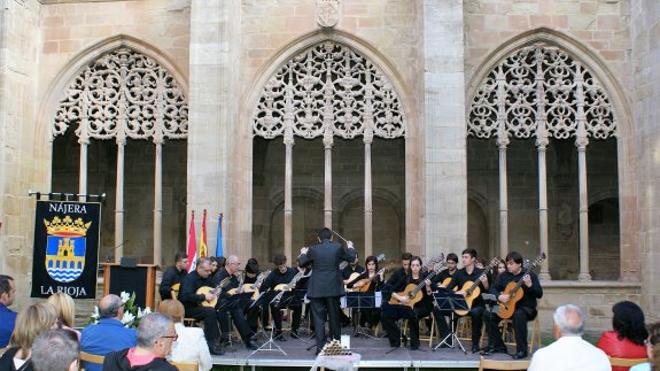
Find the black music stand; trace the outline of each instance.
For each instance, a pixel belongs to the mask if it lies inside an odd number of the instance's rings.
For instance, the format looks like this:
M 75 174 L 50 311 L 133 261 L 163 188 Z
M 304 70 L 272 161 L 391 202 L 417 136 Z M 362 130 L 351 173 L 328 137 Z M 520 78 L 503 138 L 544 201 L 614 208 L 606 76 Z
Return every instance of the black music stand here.
M 262 297 L 271 298 L 269 301 L 265 300 L 264 301 L 269 309 L 271 304 L 275 305 L 277 310 L 297 302 L 297 297 L 295 291 L 284 291 L 280 293 L 272 295 L 262 295 Z M 275 343 L 275 339 L 273 335 L 275 330 L 275 325 L 274 318 L 271 318 L 271 328 L 270 335 L 267 341 L 263 343 L 260 347 L 256 349 L 246 357 L 246 360 L 259 351 L 272 351 L 279 352 L 287 356 L 287 354 L 280 346 Z
M 236 305 L 239 308 L 244 308 L 243 304 L 247 301 L 252 301 L 251 297 L 254 295 L 251 291 L 246 293 L 238 293 L 230 295 L 221 296 L 216 307 L 216 311 L 219 312 L 224 310 L 228 311 L 227 315 L 228 327 L 230 330 L 230 332 L 227 337 L 229 341 L 230 347 L 233 345 L 231 333 L 231 319 L 230 320 L 231 312 L 228 310 Z
M 359 337 L 361 335 L 373 339 L 378 339 L 378 338 L 368 333 L 366 328 L 359 326 L 359 321 L 361 314 L 361 309 L 373 309 L 377 308 L 376 303 L 376 297 L 375 292 L 370 293 L 352 292 L 346 292 L 346 308 L 350 309 L 353 322 L 353 336 Z M 357 310 L 357 315 L 355 314 L 355 310 Z
M 455 347 L 455 340 L 460 347 L 464 354 L 467 354 L 466 350 L 458 337 L 456 333 L 456 329 L 454 325 L 455 315 L 455 310 L 470 310 L 464 296 L 447 290 L 442 290 L 433 294 L 435 305 L 441 313 L 451 311 L 451 320 L 450 318 L 451 328 L 450 333 L 439 343 L 433 348 L 433 351 L 437 350 L 441 345 L 445 344 L 453 348 Z M 451 344 L 449 344 L 448 340 L 451 340 Z M 443 318 L 438 320 L 445 320 Z

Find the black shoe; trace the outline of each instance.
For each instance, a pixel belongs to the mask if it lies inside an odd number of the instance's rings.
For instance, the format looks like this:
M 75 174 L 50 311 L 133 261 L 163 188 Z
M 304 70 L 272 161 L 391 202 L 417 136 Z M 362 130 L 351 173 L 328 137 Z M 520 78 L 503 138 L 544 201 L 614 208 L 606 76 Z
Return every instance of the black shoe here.
M 480 349 L 479 345 L 473 345 L 472 348 L 472 353 L 477 353 L 481 351 L 481 347 Z
M 419 344 L 415 344 L 417 345 L 412 345 L 410 346 L 410 350 L 413 351 L 419 350 Z
M 245 345 L 246 349 L 250 350 L 254 350 L 258 349 L 257 345 L 255 344 L 253 340 L 248 340 Z
M 274 339 L 282 342 L 286 341 L 286 339 L 283 333 L 284 332 L 279 331 L 274 334 Z
M 508 352 L 507 348 L 505 347 L 498 347 L 488 346 L 484 351 L 482 354 L 485 355 L 489 355 L 497 353 L 502 353 L 507 354 Z
M 526 359 L 528 356 L 528 352 L 526 351 L 520 351 L 522 352 L 518 352 L 513 355 L 512 356 L 513 359 L 517 360 Z
M 390 342 L 390 347 L 394 348 L 398 348 L 402 345 L 399 342 L 395 343 Z
M 214 344 L 210 346 L 209 347 L 210 354 L 215 355 L 221 356 L 225 354 L 223 347 L 222 347 L 218 344 Z
M 290 337 L 296 339 L 300 339 L 300 336 L 297 331 L 292 330 L 290 333 Z

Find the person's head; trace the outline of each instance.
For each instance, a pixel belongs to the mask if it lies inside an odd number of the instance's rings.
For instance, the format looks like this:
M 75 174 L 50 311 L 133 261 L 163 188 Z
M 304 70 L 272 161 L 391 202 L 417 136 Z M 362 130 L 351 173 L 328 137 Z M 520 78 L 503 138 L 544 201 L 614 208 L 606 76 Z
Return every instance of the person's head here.
M 73 331 L 60 329 L 54 329 L 45 331 L 36 337 L 33 343 L 31 356 L 33 367 L 35 371 L 78 371 L 79 344 L 77 337 Z
M 99 317 L 102 319 L 109 318 L 113 318 L 121 320 L 123 316 L 123 308 L 121 299 L 118 295 L 110 294 L 101 299 L 99 303 Z
M 401 257 L 401 262 L 402 268 L 406 271 L 408 271 L 410 268 L 410 263 L 412 258 L 412 254 L 408 252 L 404 252 Z
M 647 330 L 645 326 L 645 320 L 643 311 L 638 305 L 630 301 L 622 301 L 615 304 L 612 309 L 613 314 L 612 325 L 613 323 L 613 328 L 620 340 L 627 339 L 638 345 L 643 345 L 648 336 Z
M 286 273 L 287 269 L 287 259 L 285 255 L 281 254 L 274 255 L 273 262 L 278 271 L 283 274 Z
M 646 341 L 647 355 L 653 365 L 656 367 L 660 366 L 660 322 L 657 322 L 651 325 L 650 325 L 648 330 L 649 334 L 648 338 Z
M 485 263 L 483 259 L 484 258 L 477 258 L 475 261 L 475 267 L 477 267 L 479 269 L 483 269 L 485 267 Z
M 450 272 L 452 272 L 456 270 L 458 262 L 458 256 L 454 253 L 449 253 L 446 258 L 447 267 Z
M 225 267 L 226 263 L 226 258 L 223 256 L 218 256 L 217 258 L 216 256 L 217 265 L 217 269 L 221 269 Z
M 464 267 L 468 267 L 473 266 L 477 258 L 477 253 L 475 249 L 472 248 L 468 248 L 462 251 L 462 263 Z
M 158 308 L 158 312 L 170 318 L 173 322 L 178 323 L 182 322 L 185 314 L 185 310 L 183 304 L 177 300 L 173 299 L 167 299 L 160 303 Z
M 14 300 L 16 291 L 15 284 L 13 277 L 6 275 L 0 275 L 0 303 L 8 307 L 12 305 Z
M 507 269 L 506 264 L 505 262 L 500 260 L 498 263 L 497 268 L 497 275 L 504 273 Z
M 42 333 L 57 326 L 57 317 L 55 309 L 52 304 L 45 302 L 41 302 L 29 306 L 17 314 L 15 328 L 11 340 L 11 345 L 19 348 L 24 351 L 30 350 L 37 336 Z
M 350 263 L 352 266 L 356 266 L 359 262 L 359 257 L 357 251 L 355 252 L 355 256 L 354 260 Z
M 421 257 L 417 256 L 413 256 L 410 261 L 410 269 L 412 273 L 412 274 L 417 275 L 420 273 L 423 263 Z
M 258 261 L 254 258 L 249 258 L 246 264 L 245 269 L 246 273 L 255 274 L 259 272 L 259 266 Z
M 368 256 L 365 260 L 365 265 L 368 272 L 373 273 L 377 271 L 378 271 L 378 261 L 377 257 L 372 255 L 373 256 Z
M 521 254 L 515 251 L 511 251 L 513 252 L 508 253 L 505 259 L 507 270 L 511 273 L 515 275 L 521 272 L 523 262 L 523 258 Z
M 211 266 L 211 270 L 213 274 L 214 273 L 217 272 L 218 268 L 218 259 L 215 257 L 209 257 L 210 262 Z
M 196 262 L 196 271 L 199 276 L 203 278 L 207 278 L 212 274 L 212 270 L 210 260 L 205 257 L 201 257 L 203 258 L 198 258 Z
M 225 266 L 226 271 L 230 274 L 235 274 L 239 269 L 241 263 L 239 258 L 235 255 L 231 255 L 227 258 Z
M 188 261 L 187 255 L 183 252 L 177 252 L 174 259 L 175 263 L 175 268 L 180 271 L 184 271 L 187 267 Z
M 553 316 L 554 324 L 553 332 L 555 337 L 557 339 L 563 336 L 582 336 L 585 324 L 584 315 L 580 308 L 571 304 L 567 304 L 561 306 L 556 309 Z
M 68 327 L 73 327 L 74 323 L 75 313 L 75 305 L 74 301 L 70 295 L 63 293 L 55 293 L 48 298 L 48 302 L 52 304 L 56 311 L 58 318 L 59 323 Z
M 318 234 L 318 238 L 319 242 L 323 242 L 325 240 L 332 240 L 333 235 L 331 230 L 328 228 L 323 228 L 319 230 Z
M 175 331 L 174 322 L 168 317 L 160 313 L 151 313 L 141 318 L 137 331 L 137 346 L 150 351 L 160 357 L 165 357 L 170 353 L 173 342 L 177 340 L 178 336 Z

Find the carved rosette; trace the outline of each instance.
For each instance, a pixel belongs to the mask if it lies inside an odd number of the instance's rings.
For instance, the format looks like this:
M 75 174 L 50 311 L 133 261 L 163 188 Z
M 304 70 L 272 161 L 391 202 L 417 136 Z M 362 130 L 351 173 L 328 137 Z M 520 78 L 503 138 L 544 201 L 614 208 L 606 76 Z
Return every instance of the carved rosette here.
M 63 135 L 70 126 L 77 126 L 76 134 L 82 142 L 91 138 L 104 140 L 114 139 L 120 142 L 126 139 L 149 139 L 161 143 L 163 138 L 178 139 L 186 138 L 188 129 L 188 106 L 183 92 L 172 75 L 153 59 L 127 47 L 120 47 L 88 64 L 73 80 L 66 90 L 64 96 L 57 109 L 52 127 L 52 137 Z
M 295 136 L 311 139 L 323 136 L 327 141 L 335 135 L 348 140 L 365 134 L 365 128 L 369 127 L 368 137 L 372 135 L 388 139 L 405 136 L 406 121 L 401 101 L 391 82 L 385 77 L 383 73 L 366 58 L 347 46 L 333 42 L 327 41 L 309 48 L 285 63 L 264 85 L 252 121 L 252 131 L 254 135 L 270 139 L 283 135 L 289 128 Z

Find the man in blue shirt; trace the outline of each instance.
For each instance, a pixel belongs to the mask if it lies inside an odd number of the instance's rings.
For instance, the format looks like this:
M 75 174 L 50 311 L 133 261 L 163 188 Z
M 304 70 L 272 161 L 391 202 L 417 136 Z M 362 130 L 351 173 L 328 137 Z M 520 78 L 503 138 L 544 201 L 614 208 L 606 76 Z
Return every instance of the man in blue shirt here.
M 0 348 L 5 348 L 8 344 L 14 329 L 17 313 L 7 308 L 12 305 L 14 300 L 16 291 L 15 287 L 14 280 L 11 276 L 4 275 L 0 275 Z
M 125 328 L 121 321 L 124 314 L 121 298 L 114 294 L 110 294 L 102 298 L 99 304 L 99 313 L 100 319 L 97 324 L 92 324 L 83 329 L 81 336 L 80 350 L 91 354 L 105 356 L 111 352 L 121 350 L 135 346 L 137 338 L 135 329 Z M 101 371 L 103 366 L 85 362 L 83 365 L 84 369 L 90 371 Z

